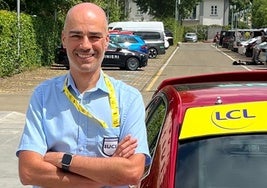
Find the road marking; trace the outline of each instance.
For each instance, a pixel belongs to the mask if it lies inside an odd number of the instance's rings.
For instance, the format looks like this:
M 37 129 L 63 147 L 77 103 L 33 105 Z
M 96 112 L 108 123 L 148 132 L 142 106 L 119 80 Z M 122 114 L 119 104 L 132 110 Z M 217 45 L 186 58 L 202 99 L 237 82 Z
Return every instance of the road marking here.
M 168 59 L 159 70 L 156 74 L 152 80 L 146 88 L 145 90 L 146 92 L 150 91 L 153 86 L 166 67 L 169 63 L 176 52 L 179 48 L 179 46 L 178 46 Z
M 233 58 L 219 49 L 217 48 L 213 45 L 210 46 L 214 46 L 212 47 L 216 48 L 216 50 L 221 52 L 221 53 L 229 58 L 233 61 L 237 61 L 237 60 Z M 239 65 L 248 71 L 252 71 L 253 70 L 247 67 L 248 66 L 241 65 Z

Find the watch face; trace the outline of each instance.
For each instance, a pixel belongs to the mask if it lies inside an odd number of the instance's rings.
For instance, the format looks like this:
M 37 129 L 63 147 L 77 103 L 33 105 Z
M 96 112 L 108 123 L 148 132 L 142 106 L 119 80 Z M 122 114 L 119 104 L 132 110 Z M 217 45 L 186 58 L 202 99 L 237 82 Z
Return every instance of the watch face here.
M 64 154 L 62 160 L 62 164 L 69 165 L 70 165 L 72 159 L 72 155 L 70 154 Z

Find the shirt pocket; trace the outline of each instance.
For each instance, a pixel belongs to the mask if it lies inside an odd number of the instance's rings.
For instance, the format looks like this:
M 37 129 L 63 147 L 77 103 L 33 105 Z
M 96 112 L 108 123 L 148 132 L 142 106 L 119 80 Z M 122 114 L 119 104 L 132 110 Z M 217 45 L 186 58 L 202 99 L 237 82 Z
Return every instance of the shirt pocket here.
M 116 128 L 111 128 L 101 129 L 98 135 L 98 148 L 101 156 L 105 157 L 109 157 L 113 155 L 116 150 L 117 147 L 120 140 L 120 128 L 118 127 Z

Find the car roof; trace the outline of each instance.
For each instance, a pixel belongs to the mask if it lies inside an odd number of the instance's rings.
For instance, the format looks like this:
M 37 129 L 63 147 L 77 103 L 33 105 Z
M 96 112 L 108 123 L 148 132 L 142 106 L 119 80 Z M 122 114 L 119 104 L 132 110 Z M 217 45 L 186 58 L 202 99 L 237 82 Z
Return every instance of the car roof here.
M 264 105 L 267 106 L 267 71 L 255 71 L 247 72 L 243 72 L 233 72 L 213 74 L 192 76 L 187 77 L 173 78 L 167 79 L 162 82 L 159 86 L 154 94 L 155 95 L 160 92 L 160 93 L 164 93 L 167 98 L 171 101 L 173 101 L 169 103 L 171 109 L 178 109 L 179 113 L 178 121 L 181 125 L 189 108 L 190 109 L 195 109 L 195 111 L 202 109 L 210 110 L 215 109 L 219 106 L 228 106 L 232 107 L 236 105 L 246 106 L 253 103 L 256 106 L 254 103 L 265 101 Z M 205 119 L 211 119 L 209 116 Z
M 232 72 L 225 72 L 209 74 L 196 75 L 192 76 L 176 77 L 166 79 L 161 82 L 157 88 L 158 89 L 154 92 L 156 93 L 157 92 L 164 87 L 168 85 L 185 84 L 199 83 L 212 82 L 226 82 L 233 81 L 231 82 L 238 81 L 267 81 L 267 71 L 265 70 L 254 70 L 256 71 L 252 71 Z
M 181 103 L 185 106 L 192 107 L 197 106 L 214 105 L 220 100 L 224 103 L 230 103 L 245 102 L 267 100 L 267 71 L 256 71 L 246 72 L 235 72 L 212 74 L 185 77 L 165 79 L 158 87 L 156 92 L 164 88 L 172 87 L 175 91 Z

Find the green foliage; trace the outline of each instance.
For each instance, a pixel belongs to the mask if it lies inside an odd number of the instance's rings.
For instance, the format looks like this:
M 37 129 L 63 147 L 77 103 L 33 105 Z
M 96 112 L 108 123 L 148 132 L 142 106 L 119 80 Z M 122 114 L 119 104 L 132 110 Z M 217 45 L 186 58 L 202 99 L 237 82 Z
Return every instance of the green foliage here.
M 253 1 L 252 12 L 252 19 L 253 27 L 258 28 L 267 27 L 267 1 L 265 0 L 255 0 Z
M 148 12 L 155 17 L 159 19 L 163 19 L 167 17 L 175 17 L 175 5 L 178 0 L 170 0 L 166 1 L 158 0 L 133 0 L 140 8 L 141 12 L 145 13 Z M 201 0 L 180 0 L 180 4 L 177 7 L 179 11 L 179 17 L 182 19 L 188 16 L 196 5 L 197 3 L 203 1 Z
M 176 20 L 175 22 L 175 18 L 165 18 L 164 20 L 163 18 L 164 25 L 166 29 L 170 30 L 173 34 L 174 40 L 174 44 L 178 44 L 177 43 L 182 41 L 183 39 L 184 27 L 180 25 Z
M 16 72 L 19 67 L 19 63 L 17 55 L 17 38 L 16 34 L 17 32 L 17 28 L 16 15 L 11 13 L 7 11 L 0 11 L 0 39 L 1 37 L 0 44 L 0 52 L 1 50 L 0 57 L 0 77 L 7 75 L 11 73 Z
M 230 5 L 234 5 L 236 6 L 236 10 L 237 12 L 240 11 L 250 8 L 251 4 L 253 1 L 254 0 L 231 0 L 229 1 Z
M 53 25 L 51 21 L 52 20 L 35 17 L 21 13 L 19 18 L 20 22 L 18 22 L 18 18 L 16 12 L 0 11 L 0 39 L 1 37 L 0 46 L 0 77 L 9 76 L 21 72 L 25 70 L 30 69 L 44 65 L 49 65 L 53 62 L 54 58 L 55 41 L 54 40 Z
M 54 61 L 55 48 L 61 43 L 61 33 L 67 11 L 74 5 L 81 2 L 89 2 L 86 0 L 48 0 L 44 1 L 38 0 L 20 0 L 20 30 L 18 26 L 16 1 L 12 0 L 5 0 L 5 6 L 0 6 L 7 11 L 0 11 L 0 39 L 1 37 L 0 46 L 0 77 L 9 76 L 20 72 L 26 69 L 32 69 L 36 67 L 51 65 Z M 125 15 L 124 9 L 125 1 L 123 0 L 92 0 L 90 1 L 102 7 L 106 12 L 109 18 L 109 21 L 114 21 L 123 20 Z

